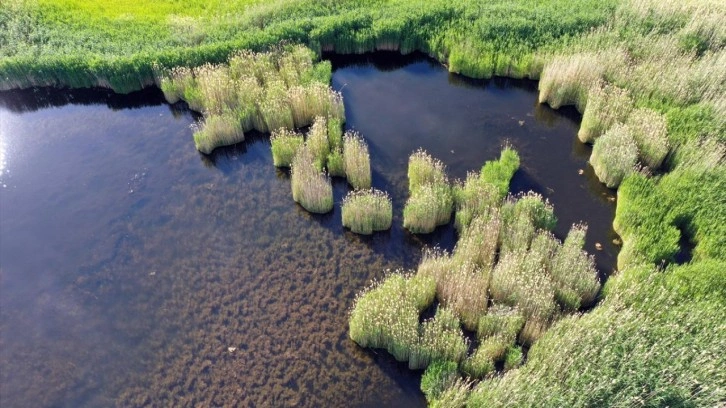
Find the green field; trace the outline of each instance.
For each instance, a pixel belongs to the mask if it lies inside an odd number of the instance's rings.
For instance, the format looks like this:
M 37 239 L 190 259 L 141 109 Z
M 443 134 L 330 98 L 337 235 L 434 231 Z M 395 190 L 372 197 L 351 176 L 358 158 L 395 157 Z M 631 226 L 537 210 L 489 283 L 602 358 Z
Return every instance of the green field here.
M 726 403 L 726 334 L 726 44 L 726 3 L 715 0 L 594 0 L 392 1 L 158 1 L 4 0 L 0 5 L 0 90 L 45 86 L 78 88 L 100 86 L 124 93 L 159 83 L 163 68 L 199 66 L 207 62 L 222 63 L 240 49 L 263 50 L 283 42 L 304 44 L 316 52 L 358 53 L 378 50 L 423 51 L 447 66 L 450 71 L 480 78 L 499 76 L 540 79 L 540 101 L 555 107 L 574 104 L 584 115 L 580 138 L 596 145 L 594 163 L 619 190 L 615 226 L 624 244 L 618 259 L 619 272 L 608 280 L 598 305 L 590 312 L 561 319 L 533 345 L 523 366 L 499 376 L 486 378 L 475 386 L 457 381 L 434 402 L 444 405 L 465 399 L 473 406 L 720 406 Z M 693 250 L 685 265 L 675 265 L 687 247 Z M 668 132 L 652 131 L 665 123 Z

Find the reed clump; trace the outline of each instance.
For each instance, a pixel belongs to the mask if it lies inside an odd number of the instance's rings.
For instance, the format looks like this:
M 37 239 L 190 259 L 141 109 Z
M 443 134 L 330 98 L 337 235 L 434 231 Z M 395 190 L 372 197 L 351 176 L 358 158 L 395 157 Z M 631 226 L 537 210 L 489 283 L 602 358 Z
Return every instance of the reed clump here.
M 413 351 L 419 348 L 419 313 L 432 303 L 435 295 L 435 284 L 432 279 L 421 277 L 412 277 L 399 273 L 393 273 L 381 282 L 373 284 L 357 296 L 349 318 L 350 338 L 362 347 L 384 348 L 399 361 L 408 361 Z
M 638 149 L 640 161 L 651 169 L 658 169 L 669 152 L 669 146 L 667 126 L 667 121 L 665 116 L 651 109 L 645 108 L 640 108 L 634 110 L 627 119 L 626 124 L 631 131 L 634 140 Z
M 326 213 L 332 210 L 333 206 L 333 194 L 331 181 L 325 174 L 316 168 L 313 155 L 307 145 L 302 145 L 297 151 L 293 159 L 291 166 L 291 183 L 293 199 L 309 212 L 318 213 Z
M 428 402 L 432 403 L 438 399 L 444 391 L 451 387 L 458 378 L 459 380 L 458 365 L 455 361 L 434 361 L 427 367 L 422 376 L 421 383 L 421 388 Z
M 475 172 L 469 172 L 465 181 L 456 183 L 452 189 L 452 195 L 454 199 L 455 207 L 455 227 L 460 234 L 470 225 L 475 218 L 487 218 L 491 212 L 497 209 L 500 204 L 500 196 L 498 188 L 493 184 L 482 181 L 479 174 Z
M 334 148 L 329 152 L 327 159 L 327 164 L 328 172 L 331 177 L 346 177 L 345 164 L 344 156 L 343 152 L 341 148 Z
M 627 90 L 611 84 L 606 84 L 598 83 L 591 87 L 588 96 L 587 102 L 578 134 L 578 138 L 584 143 L 592 143 L 616 123 L 624 122 L 632 109 L 633 105 L 633 101 Z
M 421 148 L 409 156 L 408 170 L 409 192 L 413 193 L 423 186 L 431 184 L 448 184 L 448 179 L 446 175 L 446 166 L 439 160 L 434 158 Z
M 424 368 L 435 361 L 451 361 L 458 362 L 464 359 L 468 349 L 469 343 L 467 338 L 463 334 L 456 314 L 444 307 L 439 306 L 434 317 L 423 322 L 419 328 L 420 335 L 418 344 L 411 353 L 409 359 L 409 368 L 414 369 L 419 369 Z
M 372 176 L 370 164 L 370 158 L 367 144 L 358 132 L 352 131 L 346 131 L 343 143 L 343 154 L 345 173 L 349 184 L 357 189 L 366 189 L 371 187 L 372 180 Z
M 371 234 L 376 231 L 381 231 L 390 229 L 392 221 L 392 203 L 390 198 L 387 193 L 374 189 L 368 190 L 358 190 L 350 192 L 344 199 L 342 205 L 342 224 L 353 232 L 360 234 Z
M 625 177 L 634 172 L 638 157 L 638 149 L 629 126 L 622 124 L 616 124 L 607 131 L 604 135 L 597 139 L 592 151 L 590 162 L 597 176 L 604 184 L 610 188 L 618 187 Z
M 588 255 L 583 249 L 587 228 L 586 224 L 575 224 L 571 229 L 563 244 L 559 247 L 551 261 L 550 271 L 556 284 L 555 296 L 559 303 L 565 311 L 574 311 L 591 305 L 595 300 L 600 288 L 600 284 L 595 266 L 593 257 Z
M 420 149 L 410 156 L 408 172 L 410 196 L 404 208 L 403 219 L 404 228 L 413 233 L 431 233 L 437 226 L 446 224 L 450 221 L 453 208 L 453 195 L 445 171 L 445 167 L 442 162 L 432 157 L 424 151 Z
M 216 147 L 239 143 L 245 140 L 244 133 L 241 124 L 236 116 L 228 113 L 227 114 L 213 115 L 207 116 L 202 124 L 197 125 L 194 131 L 193 136 L 196 148 L 201 152 L 207 154 L 211 153 Z
M 192 109 L 202 113 L 206 117 L 217 115 L 236 116 L 244 132 L 254 129 L 262 132 L 272 132 L 282 128 L 293 129 L 313 124 L 316 117 L 330 117 L 340 125 L 344 116 L 342 96 L 327 85 L 330 77 L 330 63 L 313 63 L 314 53 L 303 46 L 279 46 L 267 52 L 242 51 L 229 57 L 226 64 L 206 64 L 192 68 L 177 68 L 160 71 L 158 81 L 167 100 L 172 103 L 182 100 L 186 101 Z M 324 146 L 311 143 L 320 171 L 324 166 L 327 156 L 316 149 Z M 209 145 L 222 146 L 227 142 L 223 135 L 210 135 Z M 320 134 L 327 138 L 327 124 L 322 122 Z
M 314 120 L 312 125 L 308 131 L 306 143 L 312 154 L 313 155 L 315 167 L 320 171 L 326 168 L 327 160 L 330 150 L 328 135 L 327 121 L 325 117 L 317 116 Z
M 507 196 L 509 189 L 509 185 L 513 176 L 520 166 L 520 159 L 518 153 L 511 146 L 505 146 L 501 152 L 499 160 L 487 161 L 482 168 L 480 176 L 482 182 L 494 185 L 497 189 L 500 200 Z
M 304 139 L 303 135 L 294 131 L 282 128 L 271 133 L 271 148 L 274 166 L 279 167 L 290 167 L 298 150 L 304 143 Z

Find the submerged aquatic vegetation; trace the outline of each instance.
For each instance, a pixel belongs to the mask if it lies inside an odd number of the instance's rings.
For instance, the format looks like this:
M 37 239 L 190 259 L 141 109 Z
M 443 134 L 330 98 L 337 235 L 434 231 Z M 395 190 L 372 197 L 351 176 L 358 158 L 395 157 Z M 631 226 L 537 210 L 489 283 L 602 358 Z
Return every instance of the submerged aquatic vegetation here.
M 342 205 L 342 224 L 353 232 L 361 234 L 370 234 L 376 231 L 382 231 L 390 228 L 392 221 L 392 203 L 390 198 L 387 193 L 374 189 L 368 190 L 358 190 L 350 192 L 344 199 Z
M 333 193 L 330 179 L 316 168 L 313 155 L 307 146 L 303 145 L 297 151 L 293 159 L 291 166 L 291 183 L 293 199 L 309 212 L 318 213 L 327 213 L 333 209 Z
M 611 188 L 616 187 L 622 182 L 624 178 L 635 171 L 638 157 L 638 148 L 633 138 L 631 130 L 627 125 L 617 124 L 611 128 L 595 142 L 590 160 L 592 166 L 598 178 L 606 185 Z
M 296 132 L 282 128 L 272 133 L 270 140 L 271 140 L 271 148 L 273 159 L 273 164 L 277 167 L 290 167 L 298 150 L 304 143 L 303 135 Z
M 372 176 L 370 164 L 370 158 L 367 144 L 361 136 L 361 135 L 354 131 L 346 131 L 343 143 L 343 154 L 345 174 L 350 185 L 357 189 L 366 189 L 371 187 L 372 181 Z

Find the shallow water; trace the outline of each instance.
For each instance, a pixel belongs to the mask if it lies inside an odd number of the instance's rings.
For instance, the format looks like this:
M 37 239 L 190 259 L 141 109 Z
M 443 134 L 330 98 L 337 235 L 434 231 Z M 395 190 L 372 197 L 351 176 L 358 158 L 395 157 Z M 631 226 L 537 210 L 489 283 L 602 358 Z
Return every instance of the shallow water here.
M 426 237 L 410 236 L 400 226 L 406 187 L 406 157 L 420 145 L 447 164 L 452 176 L 461 177 L 497 156 L 505 138 L 520 151 L 523 167 L 515 176 L 514 190 L 534 189 L 548 196 L 557 208 L 560 236 L 574 220 L 589 221 L 588 251 L 599 241 L 606 247 L 595 255 L 602 272 L 612 268 L 615 252 L 611 244 L 612 194 L 595 182 L 586 161 L 589 151 L 575 140 L 578 116 L 538 106 L 532 81 L 470 81 L 448 74 L 443 68 L 427 59 L 379 54 L 373 62 L 367 56 L 335 62 L 333 85 L 344 93 L 349 127 L 359 130 L 370 143 L 375 186 L 392 192 L 396 215 L 393 230 L 363 238 L 342 230 L 338 206 L 331 215 L 313 216 L 300 209 L 291 199 L 288 174 L 273 168 L 267 138 L 251 135 L 248 142 L 204 156 L 195 152 L 189 127 L 195 117 L 181 107 L 165 105 L 155 89 L 123 97 L 102 91 L 53 92 L 44 90 L 0 93 L 0 406 L 101 406 L 413 406 L 425 404 L 418 388 L 420 372 L 410 372 L 384 353 L 360 349 L 347 338 L 347 313 L 357 292 L 387 268 L 414 267 L 424 244 L 451 248 L 456 236 L 449 225 Z M 337 202 L 346 192 L 345 182 L 334 184 Z

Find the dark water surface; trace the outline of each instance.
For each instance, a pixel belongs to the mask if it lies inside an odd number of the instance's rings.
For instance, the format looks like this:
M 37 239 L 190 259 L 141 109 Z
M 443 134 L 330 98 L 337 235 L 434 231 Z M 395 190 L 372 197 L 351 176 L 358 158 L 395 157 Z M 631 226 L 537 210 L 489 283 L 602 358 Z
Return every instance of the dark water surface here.
M 195 406 L 418 406 L 425 404 L 418 388 L 420 373 L 409 371 L 383 353 L 360 349 L 347 338 L 347 313 L 357 292 L 387 268 L 415 267 L 423 245 L 453 246 L 455 234 L 449 225 L 426 237 L 411 236 L 401 229 L 401 210 L 406 197 L 407 156 L 420 145 L 447 164 L 451 175 L 459 178 L 497 156 L 505 139 L 520 152 L 523 168 L 514 176 L 515 191 L 538 190 L 555 203 L 561 237 L 573 221 L 589 222 L 588 250 L 594 253 L 602 273 L 614 265 L 611 224 L 614 210 L 613 194 L 597 183 L 586 160 L 590 150 L 576 141 L 577 115 L 537 105 L 535 83 L 509 80 L 472 81 L 448 74 L 444 68 L 427 59 L 380 54 L 334 61 L 333 85 L 344 93 L 348 126 L 358 130 L 370 144 L 375 186 L 393 193 L 395 217 L 393 230 L 364 238 L 342 230 L 339 206 L 330 215 L 310 216 L 292 201 L 288 175 L 273 168 L 267 137 L 250 135 L 247 142 L 203 156 L 195 151 L 189 126 L 195 117 L 183 107 L 166 105 L 157 89 L 120 97 L 104 91 L 56 92 L 44 90 L 0 93 L 0 407 Z M 345 183 L 334 184 L 337 202 L 346 192 Z M 595 241 L 603 243 L 604 251 L 594 251 Z

